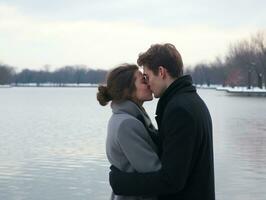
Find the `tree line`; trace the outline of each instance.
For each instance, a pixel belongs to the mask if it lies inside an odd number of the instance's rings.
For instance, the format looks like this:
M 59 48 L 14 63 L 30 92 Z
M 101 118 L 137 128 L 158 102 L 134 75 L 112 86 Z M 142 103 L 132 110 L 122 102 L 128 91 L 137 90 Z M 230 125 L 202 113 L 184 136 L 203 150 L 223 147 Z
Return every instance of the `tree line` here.
M 195 84 L 206 84 L 208 85 L 213 84 L 217 84 L 225 86 L 238 86 L 257 87 L 261 88 L 266 85 L 266 32 L 259 32 L 247 39 L 242 40 L 230 45 L 228 49 L 227 53 L 224 58 L 218 57 L 213 62 L 209 63 L 199 63 L 194 66 L 192 70 L 188 70 L 185 72 L 192 75 Z
M 242 40 L 230 45 L 226 54 L 223 58 L 217 57 L 214 62 L 206 63 L 199 63 L 186 70 L 186 74 L 191 74 L 195 84 L 206 84 L 208 85 L 213 84 L 227 86 L 246 86 L 249 88 L 253 86 L 262 88 L 266 83 L 266 32 L 259 32 L 247 39 Z M 48 83 L 53 83 L 61 85 L 68 83 L 77 83 L 75 84 L 87 83 L 96 84 L 104 82 L 107 71 L 105 70 L 98 70 L 90 69 L 85 66 L 64 66 L 52 72 L 50 71 L 48 66 L 45 66 L 43 70 L 35 70 L 25 69 L 18 73 L 14 69 L 13 67 L 0 63 L 0 85 L 6 84 L 33 83 L 39 84 Z
M 9 65 L 0 64 L 0 84 L 20 84 L 35 83 L 38 85 L 46 83 L 51 83 L 55 84 L 62 85 L 69 83 L 80 84 L 84 83 L 97 84 L 103 82 L 105 78 L 107 71 L 105 70 L 97 70 L 88 68 L 85 66 L 65 66 L 58 69 L 52 72 L 48 70 L 49 66 L 42 70 L 37 70 L 23 69 L 20 73 L 16 73 L 13 67 L 7 66 Z

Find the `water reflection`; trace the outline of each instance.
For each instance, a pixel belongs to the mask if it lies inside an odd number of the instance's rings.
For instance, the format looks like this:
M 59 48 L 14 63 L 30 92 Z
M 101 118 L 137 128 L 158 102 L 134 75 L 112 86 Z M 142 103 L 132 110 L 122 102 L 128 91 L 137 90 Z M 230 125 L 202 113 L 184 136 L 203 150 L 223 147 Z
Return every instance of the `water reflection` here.
M 265 116 L 266 109 L 265 98 L 248 98 L 229 96 L 229 97 L 224 93 L 217 92 L 215 91 L 203 90 L 199 93 L 205 98 L 213 116 L 214 128 L 215 162 L 217 199 L 255 199 L 261 200 L 266 198 L 265 185 L 266 187 L 266 133 L 265 128 L 266 114 Z
M 58 199 L 72 200 L 77 199 L 91 199 L 95 200 L 108 199 L 110 192 L 108 177 L 109 166 L 105 154 L 105 145 L 106 127 L 111 111 L 106 107 L 99 106 L 95 100 L 96 88 L 13 88 L 6 90 L 0 90 L 0 186 L 0 199 L 10 200 L 19 199 L 35 200 Z M 262 200 L 266 199 L 266 147 L 266 107 L 265 98 L 247 98 L 228 96 L 224 93 L 211 90 L 199 90 L 199 94 L 203 97 L 207 104 L 213 117 L 215 157 L 216 189 L 218 200 L 238 199 L 245 200 L 253 199 Z M 156 101 L 144 104 L 151 117 L 154 116 Z
M 0 168 L 1 172 L 0 186 L 0 199 L 78 199 L 105 199 L 102 197 L 106 197 L 106 193 L 110 190 L 107 186 L 108 185 L 106 177 L 108 172 L 107 171 L 108 167 L 105 160 L 104 161 L 93 159 L 85 159 L 66 157 L 55 157 L 51 158 L 40 158 L 30 162 L 18 163 L 18 166 L 14 167 L 14 162 L 11 169 L 8 166 Z M 14 172 L 16 173 L 9 173 Z
M 105 127 L 108 111 L 98 106 L 95 101 L 95 90 L 86 89 L 44 88 L 40 89 L 34 88 L 14 88 L 4 91 L 0 89 L 0 113 L 5 113 L 0 115 L 0 144 L 1 148 L 0 153 L 0 199 L 10 200 L 15 199 L 25 199 L 29 200 L 42 199 L 104 199 L 110 194 L 110 189 L 107 182 L 108 168 L 109 166 L 106 160 L 104 149 L 105 133 Z

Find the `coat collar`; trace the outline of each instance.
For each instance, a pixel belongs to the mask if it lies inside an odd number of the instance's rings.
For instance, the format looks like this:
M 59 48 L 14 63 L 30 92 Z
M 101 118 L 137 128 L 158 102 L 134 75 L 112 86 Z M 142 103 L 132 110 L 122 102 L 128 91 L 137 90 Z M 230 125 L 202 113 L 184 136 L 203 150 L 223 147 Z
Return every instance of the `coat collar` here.
M 180 77 L 177 79 L 168 87 L 160 98 L 157 105 L 156 114 L 157 116 L 162 114 L 168 102 L 169 102 L 173 95 L 190 92 L 196 92 L 196 88 L 192 85 L 192 79 L 190 75 L 187 75 Z
M 112 103 L 111 105 L 112 111 L 114 114 L 119 114 L 126 113 L 135 117 L 136 117 L 141 114 L 142 114 L 142 110 L 141 109 L 137 104 L 132 101 L 128 100 L 125 100 L 125 101 L 117 103 L 113 102 Z

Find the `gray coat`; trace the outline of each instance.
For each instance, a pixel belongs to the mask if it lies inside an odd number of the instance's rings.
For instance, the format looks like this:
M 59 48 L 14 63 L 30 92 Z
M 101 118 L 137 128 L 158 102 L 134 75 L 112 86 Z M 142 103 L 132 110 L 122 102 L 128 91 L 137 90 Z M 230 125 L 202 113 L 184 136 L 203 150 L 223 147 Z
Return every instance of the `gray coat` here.
M 111 105 L 113 114 L 110 119 L 108 125 L 108 130 L 106 144 L 106 151 L 109 162 L 116 167 L 123 171 L 130 172 L 136 171 L 145 173 L 146 172 L 158 171 L 161 167 L 161 163 L 157 154 L 157 148 L 145 127 L 151 127 L 152 125 L 150 120 L 147 114 L 143 111 L 137 105 L 131 101 L 125 101 L 119 104 L 113 103 Z M 128 200 L 157 199 L 153 197 L 141 197 L 123 196 L 119 196 L 112 194 L 111 199 L 118 200 Z M 136 117 L 142 115 L 145 125 Z

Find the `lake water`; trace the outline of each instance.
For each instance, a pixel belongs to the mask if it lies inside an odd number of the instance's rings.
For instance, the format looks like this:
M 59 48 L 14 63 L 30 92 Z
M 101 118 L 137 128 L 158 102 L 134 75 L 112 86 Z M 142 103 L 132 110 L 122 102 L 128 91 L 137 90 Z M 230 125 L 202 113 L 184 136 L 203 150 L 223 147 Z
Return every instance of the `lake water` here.
M 69 200 L 101 200 L 108 199 L 111 191 L 108 181 L 109 164 L 105 155 L 105 148 L 106 126 L 111 113 L 109 106 L 103 107 L 99 106 L 95 98 L 97 88 L 1 88 L 0 93 L 0 200 L 56 200 L 60 199 Z M 216 194 L 217 200 L 266 200 L 266 98 L 244 97 L 229 96 L 225 93 L 212 90 L 197 90 L 209 108 L 213 119 L 214 135 L 215 170 Z M 151 117 L 154 117 L 157 100 L 144 104 Z

